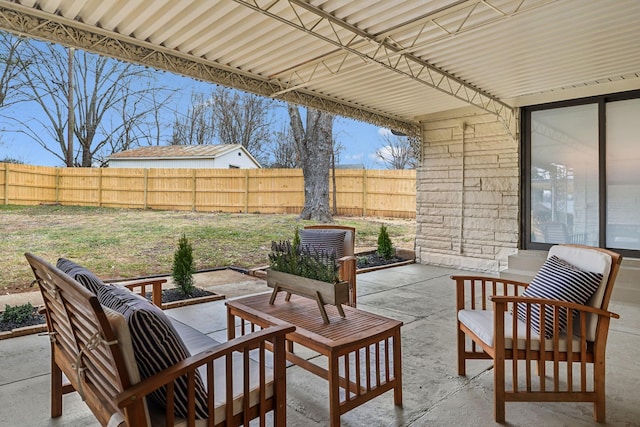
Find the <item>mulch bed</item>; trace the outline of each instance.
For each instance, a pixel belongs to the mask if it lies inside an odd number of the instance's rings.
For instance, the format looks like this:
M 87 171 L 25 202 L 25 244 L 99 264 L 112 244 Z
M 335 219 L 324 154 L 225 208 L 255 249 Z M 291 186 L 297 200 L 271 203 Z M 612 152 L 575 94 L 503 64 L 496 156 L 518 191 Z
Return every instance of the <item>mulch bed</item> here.
M 357 268 L 362 269 L 381 266 L 407 261 L 407 259 L 402 258 L 395 256 L 389 259 L 384 259 L 374 252 L 375 253 L 361 254 L 356 254 L 357 262 Z
M 34 309 L 34 313 L 29 318 L 24 321 L 19 323 L 0 320 L 0 332 L 10 331 L 14 329 L 30 326 L 38 325 L 46 323 L 46 319 L 44 315 L 37 314 L 37 309 Z M 0 319 L 2 319 L 1 315 Z
M 180 289 L 176 288 L 169 289 L 164 289 L 162 292 L 162 303 L 166 303 L 186 300 L 196 298 L 216 295 L 216 294 L 205 290 L 200 288 L 196 288 L 189 294 L 184 294 Z M 147 293 L 146 297 L 149 299 L 151 298 L 151 293 Z

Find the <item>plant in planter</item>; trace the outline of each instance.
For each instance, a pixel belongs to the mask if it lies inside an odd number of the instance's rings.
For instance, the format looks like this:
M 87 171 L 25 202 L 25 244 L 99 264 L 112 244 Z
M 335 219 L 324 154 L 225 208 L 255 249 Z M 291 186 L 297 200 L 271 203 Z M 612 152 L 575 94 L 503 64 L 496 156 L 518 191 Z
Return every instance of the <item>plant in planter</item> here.
M 195 271 L 192 246 L 184 234 L 179 240 L 178 247 L 174 254 L 174 259 L 172 269 L 172 277 L 176 288 L 163 289 L 161 299 L 164 308 L 168 308 L 193 304 L 195 303 L 213 301 L 226 298 L 224 296 L 195 286 L 193 275 Z M 151 297 L 151 293 L 147 293 L 147 298 Z
M 295 294 L 317 300 L 324 323 L 330 323 L 324 307 L 325 304 L 331 304 L 336 306 L 340 315 L 344 318 L 344 312 L 340 304 L 348 303 L 348 283 L 339 281 L 339 266 L 336 260 L 335 253 L 328 253 L 324 251 L 308 251 L 301 247 L 298 228 L 297 228 L 292 242 L 288 241 L 272 242 L 272 250 L 269 255 L 270 267 L 267 271 L 267 284 L 274 289 L 269 304 L 273 304 L 278 292 L 283 291 L 287 293 L 287 302 L 291 294 Z
M 0 316 L 0 331 L 9 331 L 13 329 L 28 326 L 44 324 L 45 320 L 43 315 L 38 314 L 37 310 L 30 302 L 25 304 L 13 306 L 9 305 L 5 305 L 5 310 Z
M 191 295 L 195 290 L 193 279 L 193 273 L 195 272 L 192 247 L 185 235 L 183 234 L 179 241 L 178 248 L 174 254 L 174 259 L 172 272 L 172 276 L 175 284 L 184 295 Z
M 377 250 L 377 254 L 381 257 L 386 260 L 390 259 L 395 256 L 395 251 L 385 225 L 381 225 L 377 241 L 378 245 Z

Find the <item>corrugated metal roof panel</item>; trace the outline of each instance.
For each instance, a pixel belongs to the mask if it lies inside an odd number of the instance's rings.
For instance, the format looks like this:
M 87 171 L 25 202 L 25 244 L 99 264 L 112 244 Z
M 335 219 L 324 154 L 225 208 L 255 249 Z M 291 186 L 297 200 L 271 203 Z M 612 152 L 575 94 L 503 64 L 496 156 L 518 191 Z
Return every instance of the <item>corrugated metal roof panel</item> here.
M 85 30 L 92 27 L 96 33 L 112 36 L 145 47 L 138 52 L 114 49 L 105 53 L 187 74 L 193 69 L 170 60 L 165 64 L 145 49 L 153 47 L 167 57 L 174 55 L 221 70 L 237 72 L 239 78 L 221 77 L 215 73 L 192 75 L 269 96 L 320 105 L 335 111 L 338 105 L 347 105 L 346 113 L 375 118 L 390 123 L 414 123 L 421 115 L 471 104 L 484 108 L 486 102 L 478 100 L 493 96 L 495 102 L 508 102 L 512 105 L 526 104 L 536 93 L 535 101 L 560 99 L 564 88 L 589 87 L 606 94 L 609 87 L 640 89 L 640 2 L 636 0 L 561 0 L 438 0 L 426 2 L 422 0 L 291 0 L 285 1 L 209 0 L 20 0 L 14 2 L 0 0 L 0 8 L 17 9 Z M 83 48 L 104 53 L 109 43 L 93 44 L 89 40 Z M 65 32 L 38 33 L 54 41 Z M 70 43 L 82 44 L 87 38 L 79 37 Z M 12 23 L 0 20 L 0 25 L 12 29 Z

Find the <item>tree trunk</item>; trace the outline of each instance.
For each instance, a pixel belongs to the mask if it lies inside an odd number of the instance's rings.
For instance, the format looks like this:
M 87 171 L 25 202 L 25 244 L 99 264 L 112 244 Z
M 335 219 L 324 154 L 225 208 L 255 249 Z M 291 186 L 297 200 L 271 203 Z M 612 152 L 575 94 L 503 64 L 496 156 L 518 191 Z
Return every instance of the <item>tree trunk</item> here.
M 332 137 L 333 115 L 313 109 L 307 109 L 306 120 L 306 128 L 302 125 L 302 120 L 297 106 L 289 104 L 288 107 L 294 139 L 296 143 L 304 178 L 305 203 L 300 218 L 313 220 L 325 223 L 333 222 L 329 204 L 329 174 L 332 148 Z

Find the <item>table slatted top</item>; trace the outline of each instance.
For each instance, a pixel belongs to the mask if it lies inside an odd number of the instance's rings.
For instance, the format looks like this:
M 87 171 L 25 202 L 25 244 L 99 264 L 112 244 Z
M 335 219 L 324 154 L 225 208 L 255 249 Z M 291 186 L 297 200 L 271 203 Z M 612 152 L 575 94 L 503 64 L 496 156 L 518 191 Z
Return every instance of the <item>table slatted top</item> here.
M 351 345 L 356 341 L 376 336 L 388 332 L 385 336 L 391 336 L 390 331 L 401 326 L 402 322 L 343 305 L 346 318 L 341 318 L 335 306 L 331 305 L 325 305 L 330 324 L 324 323 L 317 304 L 315 300 L 294 295 L 289 302 L 285 301 L 285 292 L 280 292 L 273 305 L 269 304 L 270 294 L 262 294 L 228 301 L 227 306 L 245 313 L 252 314 L 272 324 L 286 322 L 294 325 L 298 328 L 293 334 L 298 335 L 298 341 L 304 341 L 308 339 L 314 343 L 333 349 L 345 344 Z

